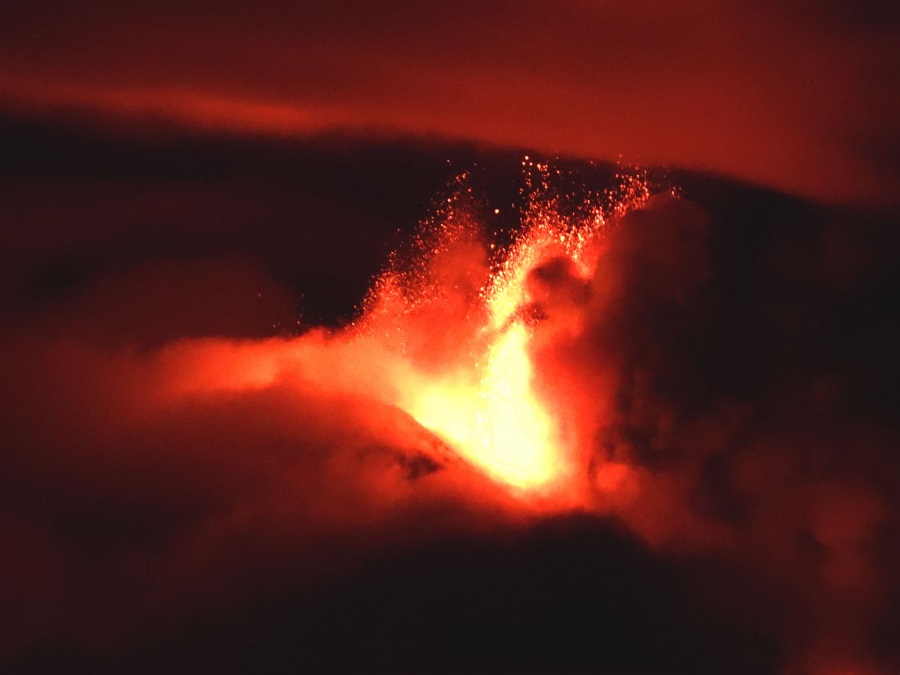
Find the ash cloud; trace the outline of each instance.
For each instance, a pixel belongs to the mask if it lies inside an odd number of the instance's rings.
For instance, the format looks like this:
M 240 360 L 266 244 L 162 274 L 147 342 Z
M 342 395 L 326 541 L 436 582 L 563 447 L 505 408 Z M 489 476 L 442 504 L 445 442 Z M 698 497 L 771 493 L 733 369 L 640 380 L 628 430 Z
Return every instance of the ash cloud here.
M 573 278 L 552 262 L 534 277 L 555 290 L 543 292 L 546 325 L 537 324 L 539 344 L 535 360 L 544 392 L 579 433 L 573 440 L 590 460 L 597 510 L 615 515 L 656 550 L 691 559 L 696 591 L 710 602 L 780 636 L 784 673 L 835 672 L 843 668 L 889 673 L 898 658 L 889 637 L 896 629 L 898 440 L 896 425 L 879 404 L 867 410 L 867 402 L 892 393 L 868 370 L 873 359 L 894 372 L 893 357 L 882 341 L 882 331 L 897 334 L 886 292 L 895 285 L 881 268 L 856 265 L 857 255 L 875 260 L 874 239 L 865 245 L 854 221 L 806 226 L 807 246 L 793 247 L 779 231 L 759 251 L 730 250 L 728 223 L 711 223 L 708 215 L 692 203 L 661 195 L 623 218 L 578 305 L 578 314 L 571 313 Z M 733 265 L 741 265 L 748 295 L 724 287 Z M 867 306 L 852 319 L 841 315 L 856 302 Z M 833 240 L 845 237 L 856 243 L 835 251 Z M 737 240 L 746 246 L 753 238 L 744 234 Z

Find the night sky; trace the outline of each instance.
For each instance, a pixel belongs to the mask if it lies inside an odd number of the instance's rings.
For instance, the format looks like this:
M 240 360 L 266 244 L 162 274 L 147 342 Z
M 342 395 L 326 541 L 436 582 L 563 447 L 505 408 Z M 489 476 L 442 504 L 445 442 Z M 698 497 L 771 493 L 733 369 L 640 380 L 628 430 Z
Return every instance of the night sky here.
M 74 672 L 879 673 L 900 672 L 900 423 L 900 272 L 900 101 L 897 94 L 899 15 L 894 3 L 808 2 L 465 2 L 439 7 L 426 3 L 54 2 L 35 0 L 0 7 L 0 541 L 0 671 L 14 673 Z M 485 238 L 508 244 L 528 207 L 522 166 L 525 155 L 559 168 L 558 189 L 606 189 L 638 163 L 654 198 L 619 220 L 598 269 L 584 283 L 551 262 L 532 274 L 535 385 L 580 429 L 579 454 L 591 498 L 569 509 L 524 508 L 459 459 L 402 409 L 368 393 L 371 363 L 337 344 L 364 312 L 367 294 L 395 251 L 410 260 L 420 223 L 435 217 L 465 171 Z M 299 379 L 228 379 L 293 339 L 317 359 Z M 483 270 L 484 262 L 467 252 L 431 274 L 462 287 Z M 451 322 L 422 330 L 427 346 L 455 336 Z

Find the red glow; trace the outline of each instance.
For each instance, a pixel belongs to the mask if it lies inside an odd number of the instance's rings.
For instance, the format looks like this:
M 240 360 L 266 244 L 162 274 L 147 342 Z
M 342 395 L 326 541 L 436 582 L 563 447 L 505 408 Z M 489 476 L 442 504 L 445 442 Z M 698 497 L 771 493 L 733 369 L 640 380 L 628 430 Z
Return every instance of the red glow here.
M 394 259 L 392 266 L 376 281 L 363 314 L 353 326 L 334 334 L 314 330 L 292 340 L 274 340 L 238 345 L 226 342 L 175 345 L 163 353 L 163 361 L 177 372 L 163 378 L 174 395 L 269 388 L 274 382 L 311 381 L 321 392 L 366 397 L 400 408 L 439 438 L 462 459 L 521 498 L 539 497 L 569 504 L 583 502 L 582 485 L 589 480 L 566 436 L 567 421 L 548 406 L 534 380 L 533 329 L 540 321 L 540 299 L 529 275 L 547 261 L 567 260 L 574 275 L 585 281 L 593 276 L 610 221 L 643 204 L 649 194 L 644 182 L 630 178 L 614 199 L 610 194 L 589 196 L 579 217 L 564 215 L 548 189 L 548 167 L 525 160 L 526 174 L 539 176 L 523 215 L 522 229 L 511 245 L 502 249 L 486 241 L 479 224 L 464 205 L 468 193 L 463 186 L 419 235 L 417 260 Z

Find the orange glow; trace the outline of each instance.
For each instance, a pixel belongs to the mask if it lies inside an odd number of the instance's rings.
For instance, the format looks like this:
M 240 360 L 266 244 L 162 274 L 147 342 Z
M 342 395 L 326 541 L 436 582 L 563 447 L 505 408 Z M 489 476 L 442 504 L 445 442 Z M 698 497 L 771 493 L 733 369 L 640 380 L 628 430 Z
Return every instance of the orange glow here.
M 486 365 L 479 379 L 471 378 L 423 383 L 408 395 L 407 409 L 421 424 L 446 440 L 468 460 L 480 467 L 497 480 L 519 488 L 539 488 L 558 478 L 565 471 L 557 444 L 553 422 L 531 387 L 531 366 L 527 349 L 529 336 L 526 328 L 517 322 L 498 337 L 488 352 Z
M 506 248 L 486 242 L 461 178 L 457 196 L 443 203 L 441 211 L 424 224 L 410 256 L 393 255 L 390 268 L 376 280 L 359 321 L 341 331 L 311 330 L 296 338 L 241 342 L 215 339 L 174 343 L 157 354 L 163 398 L 226 395 L 278 386 L 314 386 L 319 393 L 345 399 L 366 399 L 399 408 L 440 439 L 458 457 L 519 498 L 537 497 L 558 504 L 579 504 L 581 489 L 589 489 L 591 479 L 567 432 L 566 411 L 551 407 L 537 384 L 534 336 L 550 319 L 546 303 L 553 281 L 534 281 L 543 266 L 565 262 L 566 283 L 588 284 L 594 275 L 609 222 L 644 203 L 649 195 L 644 180 L 625 177 L 617 191 L 587 196 L 576 216 L 564 213 L 549 186 L 549 167 L 525 160 L 528 194 L 520 232 Z M 567 317 L 564 328 L 577 332 L 578 324 Z
M 536 173 L 542 182 L 537 187 L 529 180 L 530 197 L 523 215 L 523 229 L 513 244 L 494 258 L 485 285 L 467 298 L 471 306 L 454 307 L 451 287 L 460 285 L 442 269 L 447 260 L 456 260 L 455 247 L 469 253 L 478 226 L 451 200 L 437 231 L 437 240 L 429 249 L 424 236 L 420 243 L 426 257 L 412 277 L 391 270 L 377 283 L 369 313 L 359 323 L 370 332 L 381 330 L 388 340 L 396 339 L 406 361 L 406 374 L 396 380 L 397 397 L 394 402 L 453 448 L 460 456 L 500 483 L 523 495 L 560 496 L 571 491 L 579 470 L 572 449 L 565 446 L 561 421 L 550 411 L 533 381 L 532 344 L 534 317 L 528 316 L 536 299 L 529 294 L 528 276 L 549 260 L 565 258 L 583 281 L 592 277 L 608 216 L 616 216 L 645 202 L 648 190 L 642 180 L 628 179 L 618 194 L 591 195 L 581 217 L 564 216 L 549 188 L 548 167 L 525 160 L 526 177 Z M 458 330 L 460 325 L 468 329 L 457 335 L 458 341 L 443 353 L 434 353 L 443 343 L 427 334 Z M 425 344 L 424 353 L 415 349 Z

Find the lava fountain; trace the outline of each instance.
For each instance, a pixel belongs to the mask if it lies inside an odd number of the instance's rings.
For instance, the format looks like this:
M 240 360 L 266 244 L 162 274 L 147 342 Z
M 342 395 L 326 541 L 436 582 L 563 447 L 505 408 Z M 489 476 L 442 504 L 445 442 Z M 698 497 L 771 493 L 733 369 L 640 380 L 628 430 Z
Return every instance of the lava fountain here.
M 565 439 L 565 421 L 558 410 L 551 410 L 535 386 L 532 342 L 535 327 L 543 320 L 540 302 L 529 290 L 529 278 L 543 263 L 562 259 L 586 283 L 594 273 L 607 230 L 620 215 L 643 204 L 649 195 L 645 180 L 626 177 L 616 191 L 584 196 L 578 208 L 563 214 L 559 195 L 551 190 L 547 165 L 525 161 L 526 198 L 521 227 L 507 246 L 487 244 L 464 176 L 458 182 L 454 196 L 447 199 L 435 217 L 422 225 L 412 262 L 395 254 L 391 265 L 376 283 L 357 327 L 359 339 L 381 338 L 393 345 L 404 364 L 402 375 L 396 377 L 394 404 L 403 409 L 465 460 L 520 496 L 559 496 L 569 492 L 581 469 Z

